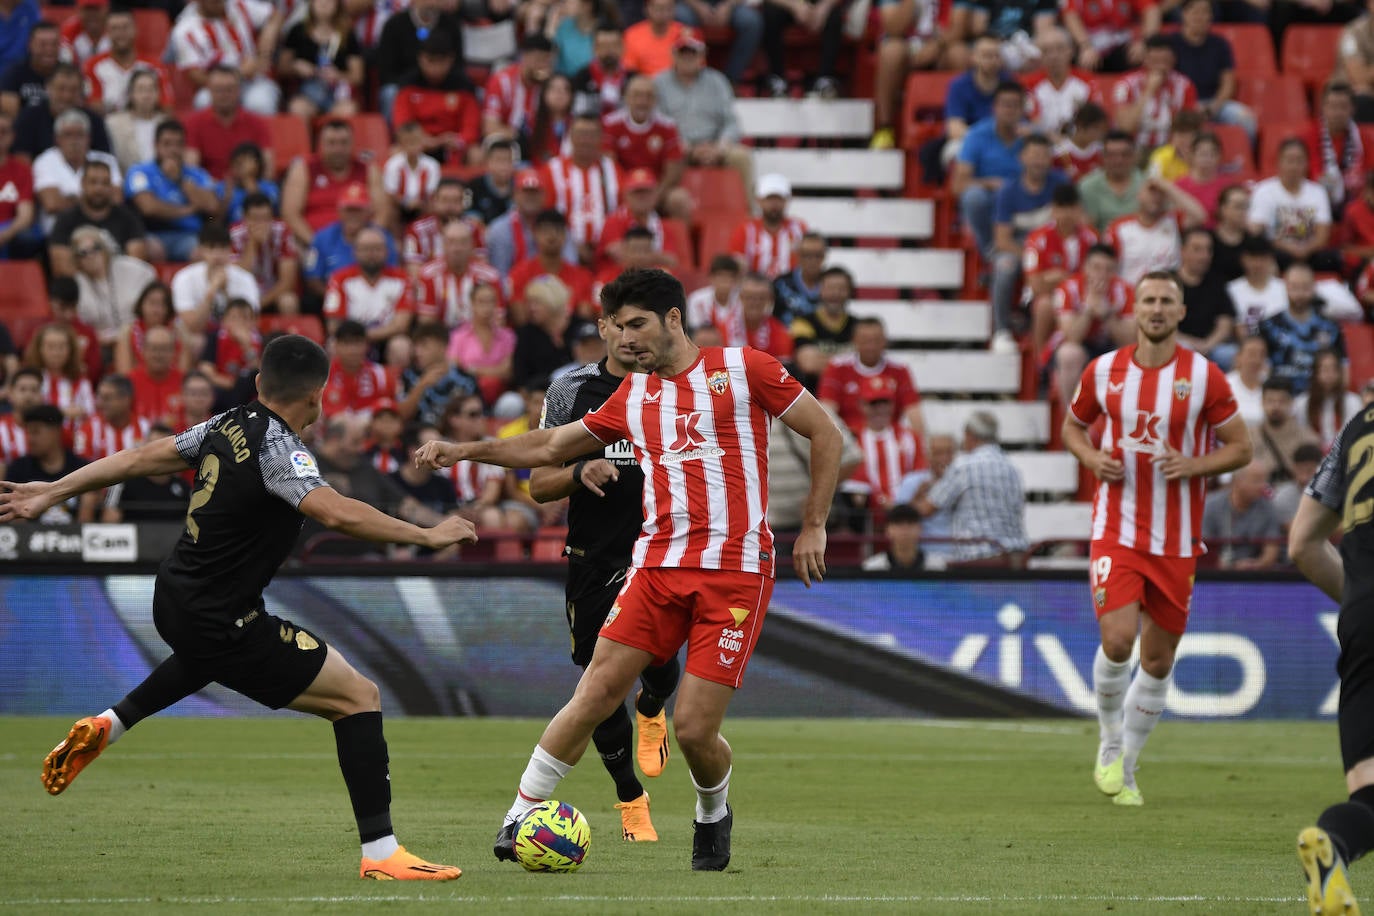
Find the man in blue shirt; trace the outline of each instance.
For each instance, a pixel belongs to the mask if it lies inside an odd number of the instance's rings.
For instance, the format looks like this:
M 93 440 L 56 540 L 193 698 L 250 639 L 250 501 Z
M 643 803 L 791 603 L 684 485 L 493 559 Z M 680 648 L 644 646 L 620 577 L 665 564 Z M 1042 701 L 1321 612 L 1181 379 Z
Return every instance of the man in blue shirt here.
M 1346 347 L 1340 327 L 1336 322 L 1317 313 L 1314 272 L 1305 262 L 1294 262 L 1283 275 L 1289 299 L 1289 310 L 1262 321 L 1257 332 L 1269 347 L 1270 377 L 1287 381 L 1294 395 L 1307 392 L 1317 354 L 1325 350 L 1333 350 L 1345 361 Z
M 1021 176 L 1004 184 L 997 193 L 994 205 L 994 239 L 991 257 L 993 276 L 991 292 L 994 316 L 993 350 L 1011 352 L 1016 347 L 1011 332 L 1011 312 L 1017 298 L 1020 284 L 1022 251 L 1028 234 L 1049 221 L 1051 204 L 1055 190 L 1069 182 L 1067 176 L 1053 168 L 1052 145 L 1044 135 L 1034 134 L 1023 141 L 1019 157 Z
M 974 41 L 970 54 L 970 69 L 953 79 L 947 88 L 945 110 L 946 162 L 957 153 L 959 143 L 974 125 L 990 116 L 997 87 L 1013 78 L 1003 72 L 998 41 L 994 38 L 986 37 Z
M 795 318 L 808 317 L 815 312 L 820 300 L 820 278 L 826 262 L 828 247 L 824 237 L 819 232 L 809 231 L 802 236 L 797 248 L 797 268 L 777 277 L 773 284 L 775 300 L 774 314 L 788 327 Z
M 32 0 L 0 0 L 0 74 L 4 73 L 11 67 L 24 59 L 27 53 L 27 43 L 30 30 L 41 20 L 41 13 L 38 5 Z
M 221 203 L 213 188 L 214 182 L 205 170 L 185 163 L 186 136 L 183 126 L 175 120 L 162 122 L 156 129 L 154 140 L 155 160 L 131 167 L 125 179 L 125 194 L 146 222 L 152 236 L 160 242 L 169 261 L 184 262 L 192 260 L 204 216 L 218 215 Z
M 1017 82 L 1007 81 L 999 85 L 994 94 L 992 116 L 978 123 L 969 131 L 959 152 L 954 174 L 952 191 L 959 199 L 964 226 L 972 235 L 980 252 L 991 258 L 993 208 L 997 193 L 1003 185 L 1014 181 L 1020 176 L 1021 128 L 1025 109 L 1023 88 Z
M 354 184 L 345 189 L 340 195 L 338 204 L 339 220 L 324 227 L 316 233 L 307 255 L 303 274 L 308 292 L 317 297 L 323 297 L 329 277 L 337 270 L 355 264 L 354 242 L 361 231 L 369 227 L 378 229 L 385 237 L 387 252 L 386 265 L 394 267 L 400 264 L 399 252 L 390 233 L 372 222 L 372 204 L 366 188 L 360 184 Z

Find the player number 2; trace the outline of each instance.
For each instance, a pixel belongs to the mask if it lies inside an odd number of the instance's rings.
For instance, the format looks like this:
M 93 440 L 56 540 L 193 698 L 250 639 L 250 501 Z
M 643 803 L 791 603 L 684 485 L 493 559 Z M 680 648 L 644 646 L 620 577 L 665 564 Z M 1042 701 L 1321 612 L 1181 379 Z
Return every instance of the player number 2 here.
M 1343 530 L 1347 532 L 1374 519 L 1374 498 L 1357 499 L 1374 477 L 1374 435 L 1366 435 L 1358 440 L 1350 450 L 1346 465 L 1349 478 L 1347 486 L 1343 517 Z
M 1093 566 L 1093 576 L 1095 584 L 1105 583 L 1109 576 L 1112 565 L 1112 558 L 1108 556 L 1102 556 L 1097 559 Z
M 208 502 L 212 496 L 220 473 L 220 461 L 218 455 L 210 454 L 203 459 L 198 475 L 201 487 L 193 493 L 190 499 L 186 519 L 186 528 L 193 541 L 198 542 L 200 531 L 199 523 L 194 519 L 194 513 Z

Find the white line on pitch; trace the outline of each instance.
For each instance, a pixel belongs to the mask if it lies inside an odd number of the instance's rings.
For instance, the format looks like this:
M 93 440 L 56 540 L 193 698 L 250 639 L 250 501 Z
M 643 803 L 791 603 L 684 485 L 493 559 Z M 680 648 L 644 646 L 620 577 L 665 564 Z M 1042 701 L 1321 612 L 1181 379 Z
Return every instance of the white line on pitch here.
M 446 896 L 368 894 L 270 897 L 259 896 L 33 898 L 22 900 L 0 900 L 0 906 L 98 906 L 162 904 L 197 905 L 300 903 L 412 902 L 448 904 L 457 903 L 551 901 L 586 903 L 729 903 L 792 902 L 877 904 L 888 903 L 1134 903 L 1291 903 L 1302 899 L 1295 896 L 1167 895 L 792 895 L 547 895 L 533 893 L 527 896 L 452 895 Z

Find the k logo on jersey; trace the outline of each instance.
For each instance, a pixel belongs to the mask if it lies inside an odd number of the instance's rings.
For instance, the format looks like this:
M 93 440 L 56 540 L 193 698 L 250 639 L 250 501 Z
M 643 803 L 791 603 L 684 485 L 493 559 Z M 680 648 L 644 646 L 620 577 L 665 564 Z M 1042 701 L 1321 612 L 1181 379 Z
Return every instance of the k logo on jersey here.
M 1123 440 L 1123 445 L 1145 451 L 1156 451 L 1161 447 L 1162 443 L 1160 432 L 1160 426 L 1163 418 L 1148 411 L 1138 410 L 1136 424 L 1133 431 Z
M 676 435 L 672 443 L 668 445 L 666 453 L 662 456 L 661 461 L 670 464 L 721 456 L 725 454 L 723 448 L 708 445 L 708 436 L 700 430 L 702 412 L 694 411 L 686 414 L 678 414 L 675 418 Z

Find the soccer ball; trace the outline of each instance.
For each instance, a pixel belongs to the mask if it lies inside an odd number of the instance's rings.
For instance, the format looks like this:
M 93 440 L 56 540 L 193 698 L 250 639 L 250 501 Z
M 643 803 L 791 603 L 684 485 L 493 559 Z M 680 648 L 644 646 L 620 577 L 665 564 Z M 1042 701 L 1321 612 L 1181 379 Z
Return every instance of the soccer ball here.
M 517 823 L 514 840 L 514 852 L 518 862 L 528 871 L 541 872 L 573 872 L 582 865 L 590 845 L 591 834 L 590 825 L 580 812 L 570 804 L 549 800 L 533 808 Z

